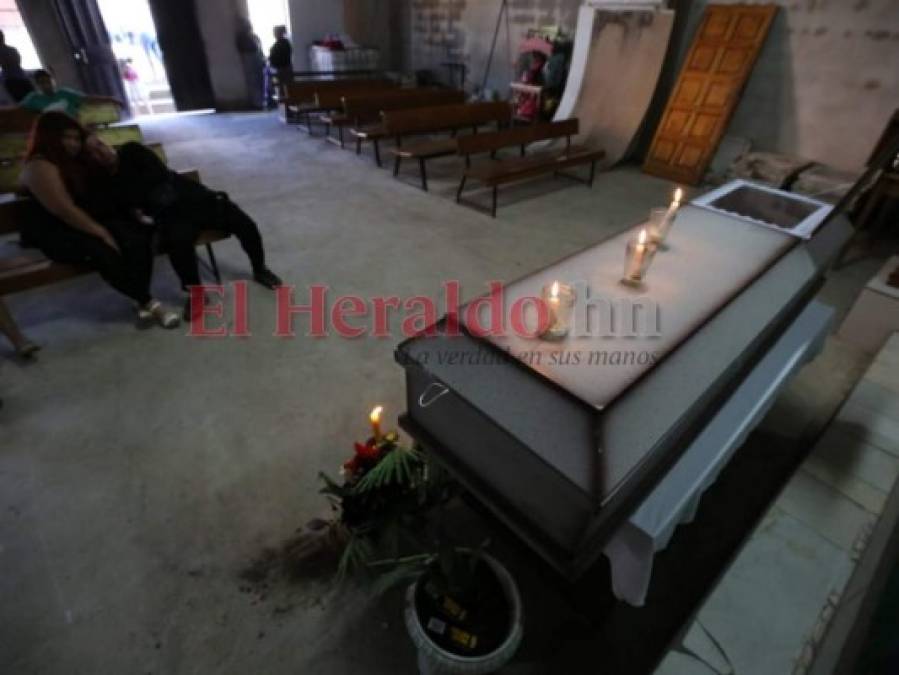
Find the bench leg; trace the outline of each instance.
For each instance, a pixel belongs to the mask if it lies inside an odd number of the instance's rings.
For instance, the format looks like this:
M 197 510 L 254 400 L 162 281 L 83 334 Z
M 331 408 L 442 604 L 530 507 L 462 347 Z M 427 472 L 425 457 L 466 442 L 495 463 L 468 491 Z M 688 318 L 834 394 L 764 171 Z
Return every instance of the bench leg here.
M 341 148 L 345 150 L 345 145 L 344 128 L 341 124 L 338 128 L 339 143 Z
M 426 163 L 424 158 L 419 158 L 420 172 L 423 190 L 428 192 L 428 185 L 426 167 Z
M 394 177 L 398 177 L 400 171 L 401 161 L 402 158 L 398 155 L 395 158 L 394 165 L 394 169 L 393 173 Z
M 205 246 L 206 249 L 210 267 L 214 277 L 217 284 L 221 284 L 221 277 L 214 252 L 211 243 L 207 243 Z
M 373 141 L 374 147 L 374 152 L 376 164 L 379 168 L 383 166 L 380 153 L 380 145 L 379 141 L 376 137 Z
M 461 201 L 462 194 L 466 184 L 467 176 L 463 175 L 459 187 L 458 187 L 456 199 L 457 203 Z
M 494 184 L 492 191 L 492 207 L 491 214 L 493 218 L 496 218 L 497 209 L 498 191 L 498 186 Z
M 356 141 L 356 153 L 357 155 L 361 155 L 362 149 L 362 138 L 357 136 Z
M 594 159 L 591 164 L 590 172 L 588 182 L 588 187 L 592 187 L 594 182 L 595 176 L 596 162 Z

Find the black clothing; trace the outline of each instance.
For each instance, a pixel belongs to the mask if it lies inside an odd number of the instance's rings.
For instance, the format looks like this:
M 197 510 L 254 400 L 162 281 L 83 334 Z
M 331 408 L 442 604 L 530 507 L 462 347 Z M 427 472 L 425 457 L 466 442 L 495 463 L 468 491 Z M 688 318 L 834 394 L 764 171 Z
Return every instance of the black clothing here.
M 30 93 L 35 90 L 31 81 L 26 78 L 14 78 L 6 77 L 3 82 L 8 93 L 15 103 L 19 103 Z
M 269 56 L 269 64 L 276 69 L 284 69 L 292 67 L 292 46 L 290 42 L 287 38 L 279 38 L 270 49 Z
M 37 247 L 50 259 L 58 263 L 83 265 L 96 270 L 109 285 L 143 306 L 152 300 L 149 291 L 153 265 L 152 232 L 147 228 L 141 228 L 120 220 L 107 221 L 102 224 L 110 233 L 121 250 L 120 254 L 98 238 L 68 225 L 49 213 L 35 201 L 33 217 L 29 218 L 22 231 L 23 244 Z
M 113 190 L 124 208 L 138 208 L 156 220 L 161 243 L 184 287 L 201 284 L 195 247 L 200 232 L 206 229 L 221 230 L 235 236 L 248 256 L 254 271 L 265 269 L 265 258 L 261 235 L 254 221 L 222 192 L 217 192 L 168 169 L 151 150 L 138 143 L 129 143 L 119 148 L 119 167 L 112 179 Z

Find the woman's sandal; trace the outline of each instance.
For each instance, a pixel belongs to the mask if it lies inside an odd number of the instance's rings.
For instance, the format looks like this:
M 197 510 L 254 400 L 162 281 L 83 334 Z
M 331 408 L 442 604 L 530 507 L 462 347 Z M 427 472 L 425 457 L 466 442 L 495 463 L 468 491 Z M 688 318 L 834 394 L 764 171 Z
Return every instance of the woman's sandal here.
M 171 310 L 162 305 L 158 300 L 154 300 L 144 306 L 138 308 L 138 318 L 141 323 L 148 323 L 154 321 L 167 330 L 177 328 L 180 324 L 180 318 L 177 312 Z

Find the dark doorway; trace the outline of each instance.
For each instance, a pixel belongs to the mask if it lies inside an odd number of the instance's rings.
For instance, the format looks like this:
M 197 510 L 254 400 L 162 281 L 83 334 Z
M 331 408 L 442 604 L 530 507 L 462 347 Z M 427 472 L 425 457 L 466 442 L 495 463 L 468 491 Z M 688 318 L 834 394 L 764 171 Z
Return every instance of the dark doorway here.
M 87 93 L 99 95 L 112 96 L 124 101 L 126 97 L 108 35 L 96 0 L 54 0 L 54 4 L 62 29 L 71 48 L 73 58 L 77 67 L 83 88 Z

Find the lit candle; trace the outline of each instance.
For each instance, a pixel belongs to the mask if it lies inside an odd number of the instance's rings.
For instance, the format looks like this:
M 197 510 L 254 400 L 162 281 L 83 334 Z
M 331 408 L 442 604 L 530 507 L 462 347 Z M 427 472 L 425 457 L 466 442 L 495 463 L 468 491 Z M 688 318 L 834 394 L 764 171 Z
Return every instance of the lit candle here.
M 549 326 L 541 335 L 544 339 L 560 339 L 567 336 L 570 314 L 574 301 L 574 293 L 572 288 L 555 280 L 550 287 L 544 287 L 543 296 L 548 306 L 549 314 L 548 318 Z
M 383 406 L 377 406 L 370 412 L 370 419 L 372 431 L 375 442 L 379 442 L 381 440 L 382 436 L 380 425 L 380 421 L 383 410 Z
M 633 249 L 633 253 L 629 257 L 629 263 L 626 269 L 625 279 L 639 282 L 642 278 L 642 274 L 644 262 L 647 252 L 647 243 L 648 235 L 647 231 L 644 227 L 639 234 L 636 245 Z
M 683 196 L 683 189 L 677 188 L 674 193 L 672 202 L 665 211 L 653 209 L 650 218 L 650 234 L 652 242 L 664 248 L 663 246 L 674 220 L 680 207 Z

